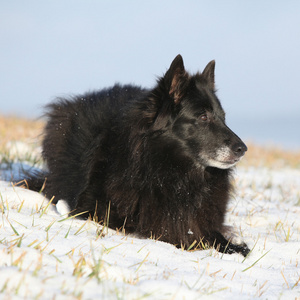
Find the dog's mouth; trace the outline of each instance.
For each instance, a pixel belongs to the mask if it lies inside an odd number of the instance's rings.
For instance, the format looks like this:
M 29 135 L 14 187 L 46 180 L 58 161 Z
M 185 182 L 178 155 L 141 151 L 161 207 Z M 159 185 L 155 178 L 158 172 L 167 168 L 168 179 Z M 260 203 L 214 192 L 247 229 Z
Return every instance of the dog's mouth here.
M 241 158 L 238 159 L 222 161 L 217 160 L 213 159 L 210 159 L 208 165 L 208 166 L 213 167 L 219 168 L 222 169 L 227 169 L 233 167 L 236 163 L 240 161 Z
M 233 152 L 230 148 L 226 147 L 221 147 L 223 148 L 218 149 L 214 155 L 208 155 L 210 156 L 205 155 L 201 155 L 206 165 L 206 166 L 219 168 L 222 169 L 227 169 L 232 167 L 240 161 L 244 155 L 246 150 L 244 151 L 237 152 Z
M 236 158 L 222 161 L 216 161 L 218 164 L 226 166 L 226 168 L 229 168 L 233 166 L 240 161 L 242 157 L 238 157 L 240 158 Z
M 230 159 L 223 161 L 219 161 L 222 162 L 229 165 L 235 164 L 241 160 L 243 156 L 239 156 L 239 157 L 230 158 Z

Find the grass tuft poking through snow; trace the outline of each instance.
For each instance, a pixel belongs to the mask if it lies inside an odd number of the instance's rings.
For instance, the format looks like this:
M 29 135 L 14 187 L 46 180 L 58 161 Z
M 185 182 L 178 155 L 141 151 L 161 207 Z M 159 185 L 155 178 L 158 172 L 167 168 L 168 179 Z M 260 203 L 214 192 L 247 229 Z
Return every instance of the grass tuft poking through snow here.
M 10 119 L 1 117 L 0 122 L 0 181 L 0 298 L 7 299 L 180 299 L 198 299 L 202 297 L 217 299 L 298 299 L 300 295 L 300 186 L 299 153 L 287 153 L 281 150 L 269 148 L 265 149 L 251 145 L 244 161 L 240 165 L 236 171 L 235 184 L 237 193 L 230 203 L 226 223 L 234 225 L 237 232 L 251 248 L 251 254 L 245 258 L 237 254 L 229 255 L 220 253 L 210 248 L 200 251 L 186 251 L 153 239 L 141 239 L 125 234 L 122 230 L 114 231 L 91 220 L 79 220 L 66 214 L 68 210 L 62 201 L 57 207 L 43 197 L 42 193 L 37 193 L 18 187 L 13 187 L 9 181 L 13 176 L 22 179 L 22 168 L 27 169 L 41 166 L 39 141 L 34 138 L 41 133 L 42 124 L 15 118 Z

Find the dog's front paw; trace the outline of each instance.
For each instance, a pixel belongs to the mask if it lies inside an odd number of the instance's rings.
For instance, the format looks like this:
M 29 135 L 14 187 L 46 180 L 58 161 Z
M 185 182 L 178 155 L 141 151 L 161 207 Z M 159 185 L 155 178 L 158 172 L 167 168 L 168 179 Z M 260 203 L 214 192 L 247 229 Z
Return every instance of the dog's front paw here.
M 229 242 L 227 247 L 225 248 L 224 253 L 231 254 L 235 253 L 239 253 L 243 255 L 245 257 L 249 254 L 250 250 L 246 244 L 244 243 L 240 245 L 236 245 Z

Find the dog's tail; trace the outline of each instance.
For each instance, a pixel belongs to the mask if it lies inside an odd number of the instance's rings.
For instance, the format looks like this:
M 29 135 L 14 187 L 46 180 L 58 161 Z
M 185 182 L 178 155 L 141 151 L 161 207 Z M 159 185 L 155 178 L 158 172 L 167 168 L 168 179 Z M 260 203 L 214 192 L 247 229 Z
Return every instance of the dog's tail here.
M 14 184 L 17 186 L 22 186 L 27 188 L 30 190 L 42 193 L 45 193 L 45 187 L 48 173 L 46 171 L 38 170 L 29 170 L 24 171 L 23 169 L 22 176 L 24 179 Z
M 30 174 L 30 175 L 26 180 L 26 184 L 27 184 L 29 189 L 35 191 L 40 192 L 44 192 L 47 179 L 47 173 L 43 171 L 36 171 L 32 174 Z

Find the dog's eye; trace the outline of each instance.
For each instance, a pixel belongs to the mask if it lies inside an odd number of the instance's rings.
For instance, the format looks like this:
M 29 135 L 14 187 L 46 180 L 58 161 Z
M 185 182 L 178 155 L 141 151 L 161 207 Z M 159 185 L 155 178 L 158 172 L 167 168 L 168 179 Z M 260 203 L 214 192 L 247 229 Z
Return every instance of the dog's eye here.
M 205 122 L 208 121 L 208 117 L 207 114 L 202 114 L 200 117 L 201 121 Z

